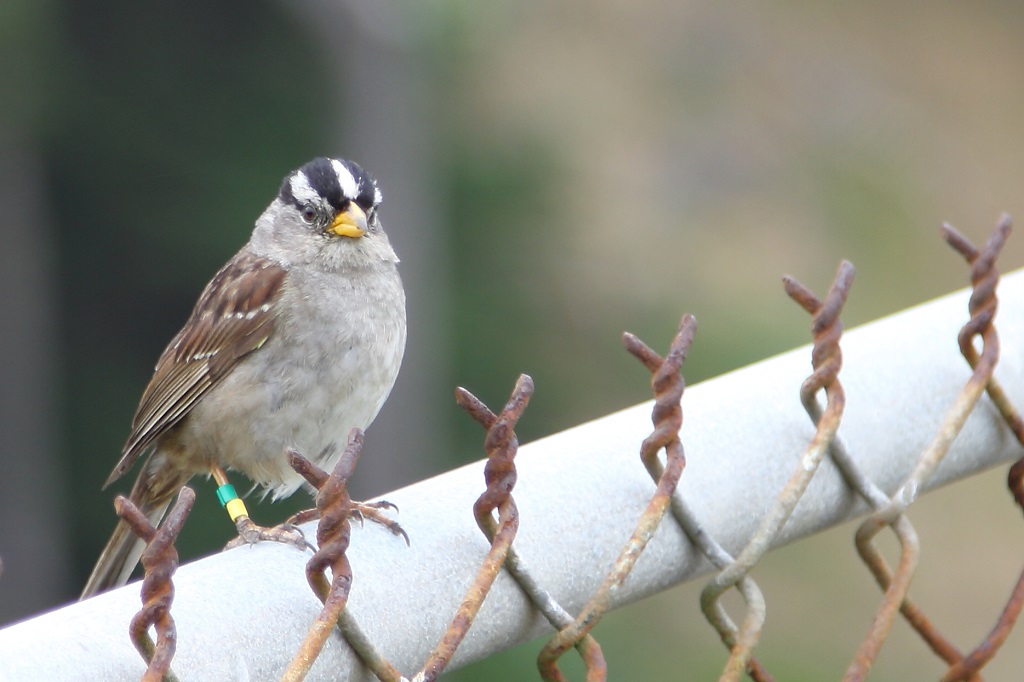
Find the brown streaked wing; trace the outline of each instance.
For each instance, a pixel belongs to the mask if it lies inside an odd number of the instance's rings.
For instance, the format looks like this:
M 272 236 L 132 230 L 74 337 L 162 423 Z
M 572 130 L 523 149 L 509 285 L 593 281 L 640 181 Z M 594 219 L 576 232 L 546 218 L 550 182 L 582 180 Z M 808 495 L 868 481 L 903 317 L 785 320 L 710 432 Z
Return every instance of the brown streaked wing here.
M 277 300 L 287 273 L 282 267 L 271 261 L 242 251 L 217 273 L 201 294 L 188 321 L 159 358 L 152 379 L 142 395 L 122 457 L 105 484 L 109 485 L 133 466 L 139 457 L 156 438 L 180 421 L 209 390 L 215 386 L 249 353 L 259 348 L 272 334 Z

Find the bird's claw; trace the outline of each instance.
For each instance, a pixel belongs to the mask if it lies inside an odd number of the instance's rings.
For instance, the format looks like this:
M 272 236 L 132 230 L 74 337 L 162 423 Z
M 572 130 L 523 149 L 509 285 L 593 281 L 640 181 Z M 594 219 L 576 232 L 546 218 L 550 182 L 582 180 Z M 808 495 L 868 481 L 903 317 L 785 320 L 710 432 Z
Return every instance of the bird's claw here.
M 409 537 L 400 524 L 384 514 L 385 510 L 393 510 L 398 511 L 398 506 L 385 500 L 371 502 L 353 502 L 348 516 L 355 520 L 361 525 L 367 520 L 380 524 L 386 528 L 395 535 L 403 537 L 408 545 L 410 541 Z M 308 509 L 297 513 L 288 519 L 285 525 L 297 525 L 319 520 L 320 514 L 317 509 Z
M 280 525 L 268 528 L 257 525 L 247 516 L 240 516 L 235 522 L 239 535 L 225 545 L 225 550 L 266 541 L 279 542 L 315 552 L 317 548 L 307 540 L 299 525 L 320 519 L 319 510 L 309 509 L 297 513 Z M 398 510 L 398 505 L 382 500 L 373 502 L 353 502 L 349 516 L 362 524 L 367 520 L 377 523 L 385 527 L 394 535 L 403 537 L 408 546 L 411 539 L 398 522 L 385 515 L 384 510 Z
M 252 545 L 258 542 L 268 541 L 288 544 L 306 550 L 316 551 L 315 547 L 308 541 L 299 527 L 288 522 L 272 527 L 263 527 L 256 524 L 248 516 L 241 516 L 235 521 L 238 532 L 238 536 L 225 545 L 225 550 L 245 545 Z
M 366 519 L 382 525 L 397 536 L 402 536 L 408 546 L 410 542 L 409 536 L 399 523 L 385 515 L 382 510 L 398 510 L 397 505 L 384 500 L 372 502 L 354 502 L 350 513 L 351 517 L 355 518 L 362 524 Z

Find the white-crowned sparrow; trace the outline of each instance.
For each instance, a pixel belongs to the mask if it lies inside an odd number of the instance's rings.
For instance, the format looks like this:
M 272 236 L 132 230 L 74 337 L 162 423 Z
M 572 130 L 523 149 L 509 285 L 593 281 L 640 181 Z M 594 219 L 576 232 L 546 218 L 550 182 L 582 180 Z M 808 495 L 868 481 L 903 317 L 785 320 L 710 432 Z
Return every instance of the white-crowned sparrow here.
M 287 464 L 285 450 L 292 446 L 329 472 L 343 451 L 351 427 L 365 428 L 374 419 L 393 387 L 403 355 L 406 338 L 405 296 L 397 269 L 398 259 L 377 217 L 381 196 L 374 180 L 354 162 L 319 157 L 286 177 L 274 201 L 258 219 L 250 240 L 214 277 L 201 294 L 191 316 L 160 357 L 151 380 L 142 395 L 122 457 L 107 481 L 107 486 L 131 468 L 143 453 L 150 451 L 129 498 L 156 524 L 181 486 L 196 474 L 213 474 L 219 483 L 226 483 L 224 469 L 238 469 L 276 499 L 293 494 L 304 482 Z M 137 563 L 143 547 L 122 520 L 104 550 L 84 590 L 83 598 L 125 583 Z

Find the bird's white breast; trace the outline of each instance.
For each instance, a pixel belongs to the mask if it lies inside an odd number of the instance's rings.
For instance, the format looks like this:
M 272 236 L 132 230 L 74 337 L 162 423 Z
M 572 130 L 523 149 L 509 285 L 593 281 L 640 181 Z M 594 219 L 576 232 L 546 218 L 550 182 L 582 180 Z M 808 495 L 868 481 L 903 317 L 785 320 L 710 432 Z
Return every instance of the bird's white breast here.
M 197 405 L 190 423 L 203 428 L 185 428 L 203 454 L 222 465 L 241 471 L 277 498 L 292 494 L 304 481 L 288 467 L 284 451 L 291 446 L 329 472 L 343 451 L 350 429 L 369 427 L 392 389 L 404 352 L 406 331 L 404 293 L 393 262 L 354 274 L 334 274 L 316 270 L 290 272 L 280 301 L 273 334 L 263 347 L 246 357 L 232 373 Z

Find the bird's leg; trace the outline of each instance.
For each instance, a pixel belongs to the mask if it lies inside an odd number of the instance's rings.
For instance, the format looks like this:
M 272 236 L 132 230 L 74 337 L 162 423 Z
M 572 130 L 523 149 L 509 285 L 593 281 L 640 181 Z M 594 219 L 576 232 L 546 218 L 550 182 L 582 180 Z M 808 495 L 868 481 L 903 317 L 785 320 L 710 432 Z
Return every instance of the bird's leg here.
M 218 498 L 235 524 L 239 536 L 228 543 L 224 549 L 229 549 L 246 544 L 250 545 L 262 541 L 271 541 L 294 545 L 302 549 L 315 549 L 306 539 L 301 530 L 288 522 L 271 528 L 262 527 L 254 523 L 249 516 L 243 501 L 238 497 L 233 486 L 229 481 L 223 469 L 214 464 L 211 468 L 211 473 L 218 486 L 217 492 Z

